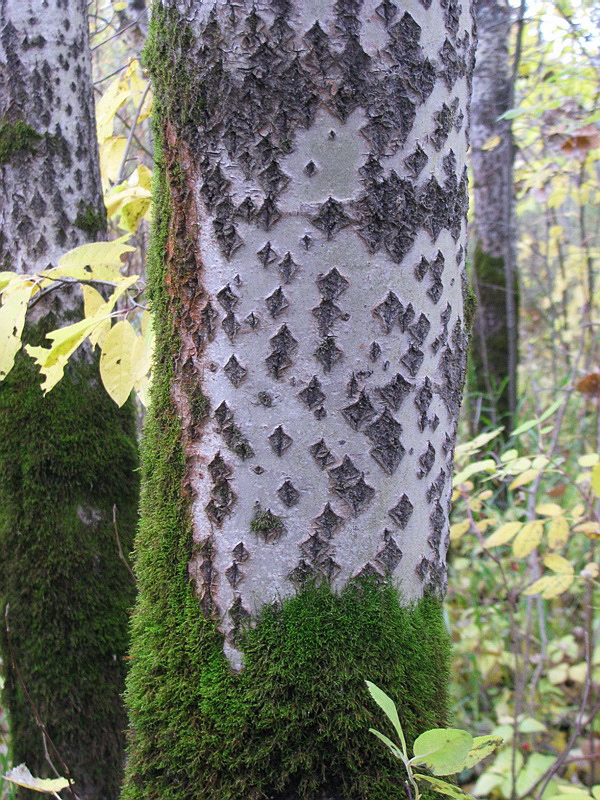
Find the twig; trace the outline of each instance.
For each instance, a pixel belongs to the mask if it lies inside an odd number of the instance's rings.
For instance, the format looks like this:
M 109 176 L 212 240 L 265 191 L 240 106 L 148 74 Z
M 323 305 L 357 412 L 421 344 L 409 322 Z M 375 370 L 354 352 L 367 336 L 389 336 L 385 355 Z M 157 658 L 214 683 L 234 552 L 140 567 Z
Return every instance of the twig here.
M 151 86 L 151 82 L 148 81 L 137 109 L 129 131 L 125 149 L 123 156 L 115 182 L 115 185 L 119 185 L 123 181 L 125 168 L 126 164 L 128 160 L 135 133 L 135 129 L 143 106 Z
M 69 774 L 69 771 L 58 750 L 51 739 L 27 688 L 17 665 L 12 644 L 12 638 L 9 620 L 9 602 L 5 607 L 5 628 L 7 637 L 7 641 L 12 667 L 20 685 L 24 695 L 32 711 L 36 724 L 41 731 L 44 749 L 46 758 L 50 766 L 56 777 L 62 777 L 56 768 L 48 752 L 48 746 L 49 744 L 57 759 L 65 777 L 69 784 L 69 790 L 73 800 L 79 800 L 73 788 L 74 784 Z
M 116 503 L 113 506 L 113 523 L 118 550 L 119 557 L 125 565 L 135 585 L 137 583 L 135 574 L 128 563 L 124 555 L 121 544 L 116 518 Z

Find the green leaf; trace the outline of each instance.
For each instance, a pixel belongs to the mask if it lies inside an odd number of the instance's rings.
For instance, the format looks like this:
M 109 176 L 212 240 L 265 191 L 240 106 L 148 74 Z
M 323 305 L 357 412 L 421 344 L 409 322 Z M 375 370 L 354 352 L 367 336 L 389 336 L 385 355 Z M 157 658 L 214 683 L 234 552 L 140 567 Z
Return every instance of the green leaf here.
M 415 764 L 425 765 L 436 775 L 447 775 L 459 772 L 464 768 L 465 760 L 474 743 L 473 737 L 467 731 L 450 728 L 442 728 L 427 730 L 414 741 L 414 757 L 410 763 Z
M 464 800 L 465 797 L 473 800 L 472 795 L 468 794 L 458 787 L 440 779 L 418 773 L 413 776 L 418 781 L 424 781 L 428 783 L 438 792 L 458 800 Z
M 392 723 L 401 741 L 404 754 L 408 758 L 406 742 L 395 704 L 391 698 L 374 684 L 367 680 L 366 683 L 371 696 L 383 711 Z
M 474 737 L 473 741 L 473 745 L 467 755 L 465 761 L 463 768 L 470 768 L 494 752 L 504 741 L 502 737 L 488 735 L 484 736 Z
M 385 735 L 374 729 L 370 728 L 369 731 L 379 738 L 391 751 L 395 757 L 403 761 L 405 760 L 403 755 L 398 746 L 387 737 Z
M 27 766 L 23 763 L 12 769 L 2 777 L 10 782 L 34 791 L 45 793 L 54 794 L 69 786 L 69 781 L 62 777 L 55 779 L 42 779 L 32 776 Z

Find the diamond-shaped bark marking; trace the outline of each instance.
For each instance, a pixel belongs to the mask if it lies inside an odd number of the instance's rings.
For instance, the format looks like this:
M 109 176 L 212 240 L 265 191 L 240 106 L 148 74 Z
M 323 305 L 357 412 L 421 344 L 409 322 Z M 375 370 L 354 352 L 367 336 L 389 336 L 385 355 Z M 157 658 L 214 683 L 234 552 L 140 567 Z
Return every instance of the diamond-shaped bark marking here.
M 216 334 L 216 323 L 219 317 L 217 312 L 209 301 L 202 310 L 200 314 L 201 323 L 206 333 L 206 335 L 209 341 L 213 340 Z
M 416 323 L 410 326 L 408 330 L 411 337 L 417 345 L 422 345 L 426 338 L 432 325 L 424 314 L 420 314 L 419 318 Z
M 312 410 L 316 406 L 320 405 L 326 397 L 325 393 L 322 391 L 321 384 L 317 377 L 313 376 L 307 387 L 301 391 L 298 395 L 302 401 L 306 404 L 308 408 Z
M 238 332 L 239 332 L 240 326 L 234 314 L 230 311 L 226 315 L 221 324 L 222 327 L 231 342 L 233 342 Z
M 238 563 L 235 560 L 226 571 L 225 569 L 225 574 L 230 585 L 234 588 L 236 588 L 244 577 L 244 574 L 241 569 Z
M 442 467 L 436 478 L 428 488 L 426 496 L 428 502 L 437 501 L 441 498 L 446 482 L 446 473 Z
M 288 478 L 277 491 L 278 496 L 285 506 L 289 508 L 297 504 L 300 497 L 300 493 L 293 485 L 292 483 Z
M 265 360 L 269 374 L 277 379 L 281 378 L 284 371 L 292 365 L 292 361 L 287 352 L 276 350 L 271 353 Z
M 332 556 L 328 555 L 318 561 L 317 567 L 317 571 L 323 575 L 329 582 L 339 573 L 341 569 L 340 565 L 336 563 Z
M 257 209 L 254 203 L 250 197 L 246 197 L 240 204 L 237 208 L 235 212 L 235 216 L 242 219 L 248 223 L 252 222 L 252 221 Z
M 278 255 L 271 245 L 269 240 L 257 253 L 258 258 L 263 267 L 267 268 L 266 267 L 273 263 L 278 259 Z
M 396 376 L 387 384 L 377 390 L 384 403 L 393 410 L 397 411 L 404 400 L 414 387 L 410 382 L 405 379 L 402 375 L 396 373 Z
M 437 501 L 434 506 L 429 518 L 431 530 L 431 534 L 428 538 L 428 542 L 434 551 L 434 552 L 438 552 L 440 548 L 443 533 L 446 526 L 446 515 L 439 501 Z
M 401 443 L 399 436 L 403 427 L 397 422 L 386 408 L 379 418 L 364 430 L 367 435 L 376 446 L 369 453 L 379 465 L 389 474 L 393 474 L 400 463 L 405 453 L 405 449 Z
M 214 522 L 219 527 L 231 512 L 235 496 L 227 485 L 227 488 L 232 498 L 232 502 L 228 502 L 222 503 L 213 497 L 205 507 L 205 511 L 210 520 Z
M 399 324 L 402 332 L 406 332 L 413 320 L 415 316 L 415 312 L 411 302 L 409 304 L 399 318 Z
M 431 442 L 428 442 L 428 448 L 419 456 L 419 464 L 420 468 L 416 476 L 421 479 L 429 474 L 435 462 L 436 452 Z
M 219 450 L 207 467 L 212 481 L 215 483 L 222 481 L 227 478 L 230 477 L 233 471 L 225 462 Z
M 277 542 L 286 531 L 281 518 L 272 513 L 270 509 L 263 510 L 257 502 L 255 505 L 255 513 L 250 525 L 251 530 L 266 542 L 271 543 Z
M 372 362 L 376 362 L 381 354 L 381 347 L 378 342 L 374 341 L 370 347 L 369 353 L 369 357 Z
M 404 311 L 404 307 L 394 292 L 390 291 L 385 300 L 373 309 L 373 314 L 379 318 L 382 323 L 386 333 L 390 333 L 393 327 L 399 320 Z
M 330 336 L 324 339 L 320 344 L 314 354 L 317 359 L 321 364 L 325 372 L 329 372 L 332 368 L 340 359 L 342 357 L 343 351 L 336 345 L 334 337 Z
M 230 185 L 230 181 L 225 176 L 220 168 L 220 164 L 216 164 L 211 170 L 206 173 L 205 179 L 200 189 L 200 192 L 208 207 L 212 209 L 216 203 L 226 195 L 228 186 Z
M 330 476 L 334 482 L 334 490 L 352 509 L 355 515 L 360 513 L 370 501 L 375 494 L 375 490 L 366 484 L 363 475 L 354 465 L 349 457 L 345 456 L 343 461 L 340 466 L 329 471 Z
M 289 573 L 288 578 L 291 582 L 299 588 L 302 588 L 308 580 L 313 578 L 317 571 L 308 563 L 303 559 L 301 559 L 297 566 Z
M 418 281 L 422 281 L 429 270 L 430 264 L 428 260 L 423 256 L 418 264 L 415 268 L 415 276 Z
M 394 19 L 398 12 L 397 6 L 390 0 L 383 0 L 383 2 L 376 8 L 376 12 L 384 21 L 386 25 L 389 25 Z
M 427 376 L 423 383 L 423 384 L 417 392 L 415 398 L 415 404 L 419 413 L 419 429 L 423 432 L 428 422 L 427 413 L 433 398 L 433 394 L 431 381 Z
M 274 159 L 263 171 L 258 174 L 259 181 L 267 193 L 275 195 L 280 193 L 288 184 L 290 179 L 280 168 L 277 162 Z
M 321 230 L 330 238 L 343 228 L 350 224 L 351 220 L 345 212 L 342 204 L 330 196 L 326 202 L 322 204 L 317 215 L 311 221 L 314 226 Z
M 241 595 L 237 595 L 232 605 L 228 611 L 228 614 L 234 625 L 234 629 L 237 633 L 244 623 L 249 619 L 251 615 L 245 608 L 242 603 Z
M 267 196 L 262 205 L 255 215 L 255 219 L 260 226 L 265 230 L 269 230 L 281 217 L 281 214 L 278 209 L 274 200 L 271 196 Z
M 428 157 L 424 150 L 418 144 L 416 150 L 411 155 L 404 159 L 404 163 L 411 177 L 415 179 L 418 178 L 421 172 L 425 166 L 428 160 Z
M 228 447 L 243 460 L 250 458 L 255 454 L 249 442 L 239 429 L 235 424 L 233 414 L 224 400 L 214 411 L 214 415 L 219 425 L 220 431 Z
M 268 438 L 272 448 L 276 455 L 280 457 L 291 445 L 293 441 L 292 437 L 285 433 L 282 426 L 280 424 Z
M 300 548 L 303 554 L 313 563 L 329 549 L 330 543 L 318 533 L 314 533 L 306 540 L 300 544 Z
M 233 385 L 237 388 L 244 378 L 246 377 L 248 370 L 241 365 L 235 355 L 232 355 L 223 369 L 225 373 Z
M 314 411 L 314 415 L 315 419 L 319 420 L 323 419 L 327 416 L 327 412 L 325 408 L 321 406 Z
M 356 373 L 352 372 L 351 377 L 347 384 L 346 389 L 347 396 L 350 398 L 353 398 L 359 390 L 359 385 Z
M 245 322 L 249 325 L 252 330 L 255 330 L 260 324 L 260 319 L 253 311 L 245 318 Z
M 413 505 L 406 494 L 403 494 L 398 503 L 393 508 L 388 511 L 389 515 L 393 520 L 401 529 L 405 528 L 413 512 Z
M 295 350 L 298 345 L 298 342 L 291 333 L 287 325 L 284 324 L 274 336 L 270 338 L 270 343 L 273 348 L 277 350 L 289 351 L 291 352 Z
M 278 270 L 284 283 L 288 284 L 296 274 L 299 268 L 298 264 L 295 263 L 290 252 L 287 252 L 278 265 Z
M 401 359 L 401 363 L 407 368 L 412 377 L 416 376 L 424 358 L 424 353 L 412 343 L 411 343 L 409 348 Z
M 310 178 L 311 177 L 316 173 L 317 169 L 315 162 L 311 160 L 305 165 L 304 170 L 305 174 Z
M 335 462 L 335 458 L 325 443 L 324 439 L 322 439 L 310 447 L 310 453 L 317 462 L 322 470 L 323 470 Z
M 359 430 L 362 426 L 370 421 L 375 416 L 376 411 L 364 389 L 361 392 L 357 401 L 342 410 L 342 414 L 350 426 L 355 430 Z
M 232 290 L 230 284 L 228 284 L 217 293 L 216 298 L 223 308 L 228 312 L 232 311 L 235 308 L 239 301 L 238 297 Z
M 366 579 L 380 583 L 383 581 L 383 576 L 381 572 L 377 568 L 377 567 L 370 562 L 367 562 L 352 578 L 359 579 Z
M 349 282 L 335 267 L 324 275 L 320 275 L 317 279 L 317 284 L 319 291 L 325 300 L 333 300 L 338 299 L 343 292 L 349 287 Z
M 213 225 L 215 231 L 215 235 L 222 251 L 228 260 L 233 254 L 237 250 L 243 245 L 243 241 L 237 232 L 236 228 L 231 222 L 215 219 Z
M 423 555 L 416 566 L 415 571 L 420 580 L 424 582 L 431 570 L 432 565 L 430 560 Z
M 249 558 L 250 554 L 246 548 L 243 542 L 240 542 L 232 549 L 233 559 L 239 563 L 243 563 Z
M 336 514 L 331 507 L 330 503 L 327 503 L 323 511 L 318 517 L 314 519 L 314 523 L 317 530 L 329 539 L 334 535 L 338 528 L 342 526 L 344 522 L 344 518 Z
M 382 566 L 386 573 L 390 574 L 397 568 L 403 556 L 402 552 L 390 531 L 385 529 L 383 534 L 385 545 L 377 554 L 374 559 L 376 563 Z
M 265 299 L 265 303 L 272 318 L 276 318 L 280 314 L 289 307 L 289 303 L 285 295 L 281 286 L 280 286 L 269 296 Z
M 322 336 L 326 336 L 329 332 L 334 322 L 342 316 L 342 311 L 333 301 L 323 299 L 319 305 L 312 309 L 312 315 L 317 319 L 319 332 Z

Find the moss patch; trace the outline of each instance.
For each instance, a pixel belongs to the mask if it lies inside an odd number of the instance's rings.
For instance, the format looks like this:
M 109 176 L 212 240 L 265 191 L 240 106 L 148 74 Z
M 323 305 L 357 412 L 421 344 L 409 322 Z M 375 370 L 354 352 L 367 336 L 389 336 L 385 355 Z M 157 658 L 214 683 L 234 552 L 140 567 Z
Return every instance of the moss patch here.
M 9 162 L 15 155 L 34 152 L 36 144 L 43 137 L 21 119 L 15 122 L 5 122 L 0 125 L 0 164 Z
M 96 240 L 99 233 L 106 231 L 107 220 L 105 208 L 97 209 L 91 204 L 85 204 L 81 203 L 74 225 L 88 234 L 90 241 Z
M 99 384 L 97 362 L 83 359 L 70 365 L 62 381 L 46 398 L 41 394 L 39 374 L 32 359 L 21 354 L 7 379 L 0 384 L 0 490 L 1 610 L 9 602 L 13 644 L 18 668 L 48 730 L 83 794 L 108 800 L 117 796 L 122 773 L 124 713 L 119 697 L 123 689 L 128 635 L 128 615 L 135 589 L 124 565 L 119 559 L 112 520 L 112 508 L 115 503 L 123 552 L 130 553 L 136 521 L 137 491 L 137 450 L 132 407 L 118 408 Z M 14 763 L 25 761 L 34 774 L 49 775 L 40 733 L 12 669 L 2 624 L 0 642 L 6 678 L 4 701 L 10 711 Z M 28 337 L 33 344 L 41 344 L 46 330 L 56 326 L 51 316 Z M 20 798 L 36 794 L 19 790 Z

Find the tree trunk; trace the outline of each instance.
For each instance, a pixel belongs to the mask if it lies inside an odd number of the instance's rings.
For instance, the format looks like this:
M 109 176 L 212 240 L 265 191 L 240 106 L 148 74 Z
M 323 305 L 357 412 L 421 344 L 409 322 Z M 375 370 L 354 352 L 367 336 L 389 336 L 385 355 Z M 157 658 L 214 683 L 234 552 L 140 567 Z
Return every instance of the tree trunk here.
M 467 344 L 463 311 L 466 186 L 467 109 L 472 53 L 470 10 L 453 2 L 425 2 L 406 13 L 393 2 L 205 2 L 156 4 L 147 56 L 156 94 L 157 177 L 151 279 L 158 345 L 153 405 L 145 436 L 143 519 L 137 547 L 141 594 L 135 618 L 129 696 L 132 727 L 126 798 L 332 798 L 397 798 L 404 795 L 398 770 L 367 729 L 376 720 L 363 686 L 368 677 L 398 698 L 409 737 L 446 721 L 447 640 L 441 615 L 453 451 Z
M 475 415 L 481 424 L 504 425 L 508 437 L 516 407 L 517 298 L 516 294 L 513 183 L 514 148 L 510 121 L 499 119 L 511 106 L 511 75 L 509 61 L 509 39 L 512 22 L 511 7 L 503 0 L 476 0 L 476 11 L 478 38 L 477 56 L 473 82 L 472 118 L 472 163 L 474 202 L 473 284 L 478 303 L 473 329 L 469 386 L 472 410 L 473 434 L 477 429 Z M 484 397 L 482 413 L 475 414 L 473 406 Z
M 122 548 L 131 551 L 136 512 L 136 447 L 133 408 L 118 409 L 99 382 L 98 365 L 90 350 L 83 350 L 73 362 L 60 383 L 46 398 L 40 390 L 40 377 L 31 359 L 21 354 L 8 378 L 0 384 L 0 520 L 2 609 L 8 608 L 9 637 L 2 632 L 2 658 L 6 675 L 5 698 L 10 718 L 13 763 L 25 762 L 34 774 L 52 776 L 42 738 L 24 690 L 28 691 L 58 753 L 47 743 L 48 754 L 59 771 L 67 764 L 79 798 L 95 800 L 116 798 L 122 774 L 124 714 L 120 696 L 123 691 L 129 608 L 134 599 L 131 578 L 119 557 L 112 518 L 114 504 Z M 0 186 L 0 257 L 4 268 L 30 274 L 54 265 L 65 250 L 105 236 L 106 217 L 101 192 L 96 142 L 85 0 L 63 0 L 44 4 L 12 1 L 0 3 Z M 27 335 L 29 342 L 42 345 L 46 332 L 81 316 L 80 296 L 62 289 L 35 305 Z M 21 798 L 36 794 L 19 789 Z

